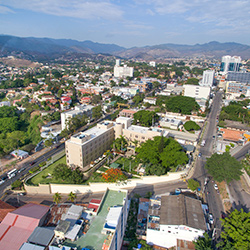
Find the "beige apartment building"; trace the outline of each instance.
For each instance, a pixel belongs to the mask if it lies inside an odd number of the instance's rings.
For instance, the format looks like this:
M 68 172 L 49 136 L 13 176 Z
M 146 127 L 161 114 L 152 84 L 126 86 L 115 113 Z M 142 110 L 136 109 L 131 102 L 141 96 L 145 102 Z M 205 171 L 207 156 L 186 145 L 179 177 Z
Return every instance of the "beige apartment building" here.
M 124 136 L 128 141 L 129 145 L 133 146 L 133 142 L 137 141 L 138 145 L 143 142 L 147 141 L 148 139 L 152 139 L 156 136 L 166 136 L 166 132 L 164 130 L 157 128 L 149 128 L 140 126 L 132 125 L 132 119 L 125 117 L 118 117 L 116 122 L 108 121 L 104 121 L 97 124 L 97 126 L 90 129 L 84 132 L 81 132 L 74 135 L 65 143 L 66 157 L 67 161 L 67 165 L 72 166 L 78 166 L 82 168 L 88 165 L 103 155 L 104 152 L 109 149 L 112 144 L 114 140 L 120 136 Z
M 104 152 L 110 148 L 110 146 L 115 138 L 115 132 L 114 127 L 115 123 L 110 121 L 104 121 L 97 124 L 97 126 L 90 129 L 84 132 L 81 132 L 74 135 L 65 143 L 66 157 L 67 161 L 67 165 L 72 166 L 78 166 L 82 168 L 102 156 Z

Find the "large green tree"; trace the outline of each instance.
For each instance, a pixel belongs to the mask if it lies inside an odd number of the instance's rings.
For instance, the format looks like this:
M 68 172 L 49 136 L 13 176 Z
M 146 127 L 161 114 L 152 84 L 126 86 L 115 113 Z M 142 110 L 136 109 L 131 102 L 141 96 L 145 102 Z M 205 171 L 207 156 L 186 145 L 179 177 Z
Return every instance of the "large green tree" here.
M 133 115 L 134 120 L 134 124 L 136 124 L 138 123 L 143 126 L 148 126 L 146 127 L 152 126 L 152 123 L 153 121 L 156 122 L 159 120 L 159 116 L 156 113 L 156 112 L 144 110 L 141 110 L 137 112 Z
M 198 130 L 200 129 L 200 126 L 193 121 L 187 121 L 184 125 L 184 127 L 187 131 Z
M 233 180 L 239 180 L 242 173 L 241 169 L 242 169 L 243 165 L 239 162 L 227 152 L 226 152 L 222 154 L 214 154 L 209 158 L 207 160 L 205 167 L 208 171 L 208 172 L 214 179 L 215 180 L 219 182 L 225 181 L 229 183 Z
M 249 250 L 250 248 L 250 212 L 246 213 L 241 209 L 240 211 L 236 210 L 229 214 L 229 216 L 224 219 L 221 219 L 222 223 L 222 228 L 223 230 L 221 234 L 221 237 L 223 241 L 218 244 L 218 247 L 222 247 L 222 249 L 232 249 Z
M 195 99 L 191 97 L 181 96 L 175 96 L 168 99 L 167 100 L 165 104 L 168 111 L 176 113 L 187 114 L 191 114 L 193 110 L 194 111 L 198 111 L 199 110 L 199 106 Z
M 203 237 L 199 236 L 197 240 L 193 241 L 196 250 L 210 250 L 214 249 L 212 247 L 212 241 L 208 234 L 206 233 L 204 233 Z
M 188 182 L 188 188 L 192 190 L 193 191 L 197 190 L 198 186 L 199 188 L 200 186 L 199 182 L 193 179 L 189 179 Z
M 92 117 L 95 119 L 99 119 L 102 115 L 102 109 L 100 105 L 95 107 L 92 109 Z
M 184 164 L 188 162 L 188 158 L 180 144 L 172 138 L 167 138 L 159 136 L 155 136 L 153 140 L 148 140 L 140 145 L 136 150 L 138 152 L 137 156 L 137 160 L 142 161 L 147 166 L 146 169 L 147 174 L 154 174 L 161 175 L 167 173 L 171 169 Z

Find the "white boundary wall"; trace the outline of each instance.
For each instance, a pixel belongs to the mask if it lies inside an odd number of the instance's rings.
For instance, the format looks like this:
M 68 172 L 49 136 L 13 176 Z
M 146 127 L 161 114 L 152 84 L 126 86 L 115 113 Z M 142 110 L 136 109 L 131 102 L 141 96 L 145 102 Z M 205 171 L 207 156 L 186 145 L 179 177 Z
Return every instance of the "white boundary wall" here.
M 51 193 L 56 193 L 56 192 L 64 194 L 67 194 L 71 192 L 78 193 L 89 193 L 102 192 L 106 190 L 108 188 L 131 188 L 139 186 L 146 185 L 154 184 L 164 182 L 175 181 L 181 179 L 185 174 L 186 176 L 187 171 L 183 171 L 181 172 L 169 173 L 168 175 L 162 176 L 152 176 L 144 177 L 140 179 L 132 179 L 125 183 L 90 183 L 90 185 L 78 185 L 56 184 L 50 184 L 50 187 Z

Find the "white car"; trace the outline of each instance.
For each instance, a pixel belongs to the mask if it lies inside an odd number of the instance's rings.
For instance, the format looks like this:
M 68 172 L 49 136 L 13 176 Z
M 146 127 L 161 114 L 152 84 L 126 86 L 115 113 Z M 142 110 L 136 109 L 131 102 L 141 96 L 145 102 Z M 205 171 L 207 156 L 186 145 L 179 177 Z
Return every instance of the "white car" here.
M 218 190 L 218 188 L 217 184 L 214 184 L 215 191 L 216 190 Z
M 4 180 L 0 180 L 0 185 L 4 183 L 5 181 Z
M 210 213 L 209 212 L 208 219 L 210 224 L 213 224 L 214 223 L 214 219 L 212 214 Z

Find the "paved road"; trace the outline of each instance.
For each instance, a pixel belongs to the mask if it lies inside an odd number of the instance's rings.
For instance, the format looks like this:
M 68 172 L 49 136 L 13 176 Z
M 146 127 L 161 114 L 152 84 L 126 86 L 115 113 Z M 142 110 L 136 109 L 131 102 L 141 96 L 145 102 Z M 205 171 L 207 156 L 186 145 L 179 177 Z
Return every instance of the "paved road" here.
M 244 145 L 242 149 L 236 153 L 231 156 L 234 156 L 237 160 L 241 161 L 240 160 L 244 159 L 245 155 L 249 153 L 250 153 L 250 143 L 246 143 L 248 144 Z
M 155 195 L 160 195 L 169 194 L 170 192 L 174 192 L 176 188 L 187 188 L 187 186 L 185 182 L 181 181 L 176 181 L 178 182 L 158 183 L 160 184 L 141 186 L 141 185 L 135 188 L 132 188 L 128 189 L 129 195 L 139 194 L 143 197 L 144 196 L 149 192 L 150 192 Z M 17 207 L 29 202 L 35 202 L 41 204 L 47 205 L 51 205 L 53 202 L 53 194 L 47 195 L 28 194 L 23 196 L 14 193 L 10 193 L 12 194 L 7 195 L 2 198 L 3 201 L 7 202 L 12 205 Z M 103 192 L 99 193 L 87 194 L 82 195 L 78 195 L 77 198 L 76 203 L 85 203 L 89 202 L 91 198 L 101 199 L 104 193 L 105 192 Z M 68 195 L 62 195 L 62 198 L 61 203 L 68 202 Z
M 211 156 L 214 150 L 213 149 L 215 140 L 212 136 L 216 136 L 217 124 L 216 118 L 220 111 L 221 102 L 222 98 L 222 93 L 218 91 L 214 98 L 210 113 L 207 119 L 207 123 L 204 135 L 203 134 L 203 139 L 206 140 L 205 146 L 200 148 L 200 152 L 202 155 L 202 157 L 198 158 L 193 176 L 191 178 L 197 179 L 201 184 L 202 189 L 204 192 L 203 196 L 209 207 L 209 211 L 213 214 L 215 222 L 213 226 L 216 228 L 218 237 L 220 233 L 221 227 L 219 218 L 221 217 L 221 212 L 223 212 L 223 207 L 222 202 L 219 195 L 214 188 L 212 181 L 208 181 L 208 183 L 204 188 L 205 178 L 208 176 L 204 167 L 206 162 L 206 158 Z
M 230 199 L 232 203 L 233 208 L 236 209 L 240 210 L 242 208 L 245 212 L 249 212 L 250 210 L 250 196 L 243 188 L 240 181 L 232 181 L 228 187 L 230 195 Z M 243 159 L 244 159 L 245 155 L 250 151 L 250 143 L 247 143 L 247 144 L 243 146 L 241 150 L 236 153 L 231 156 L 233 156 L 239 161 Z
M 6 179 L 4 183 L 0 186 L 0 198 L 3 194 L 3 191 L 15 181 L 18 179 L 19 179 L 28 173 L 30 169 L 37 166 L 41 163 L 45 161 L 53 155 L 64 150 L 65 146 L 65 145 L 63 142 L 59 147 L 55 148 L 44 154 L 36 159 L 35 159 L 31 156 L 29 161 L 24 164 L 23 164 L 21 168 L 25 168 L 25 170 L 20 173 L 17 173 L 16 176 L 11 179 Z M 33 162 L 36 162 L 32 165 L 29 164 Z M 4 178 L 2 177 L 7 175 L 2 175 L 0 178 Z

